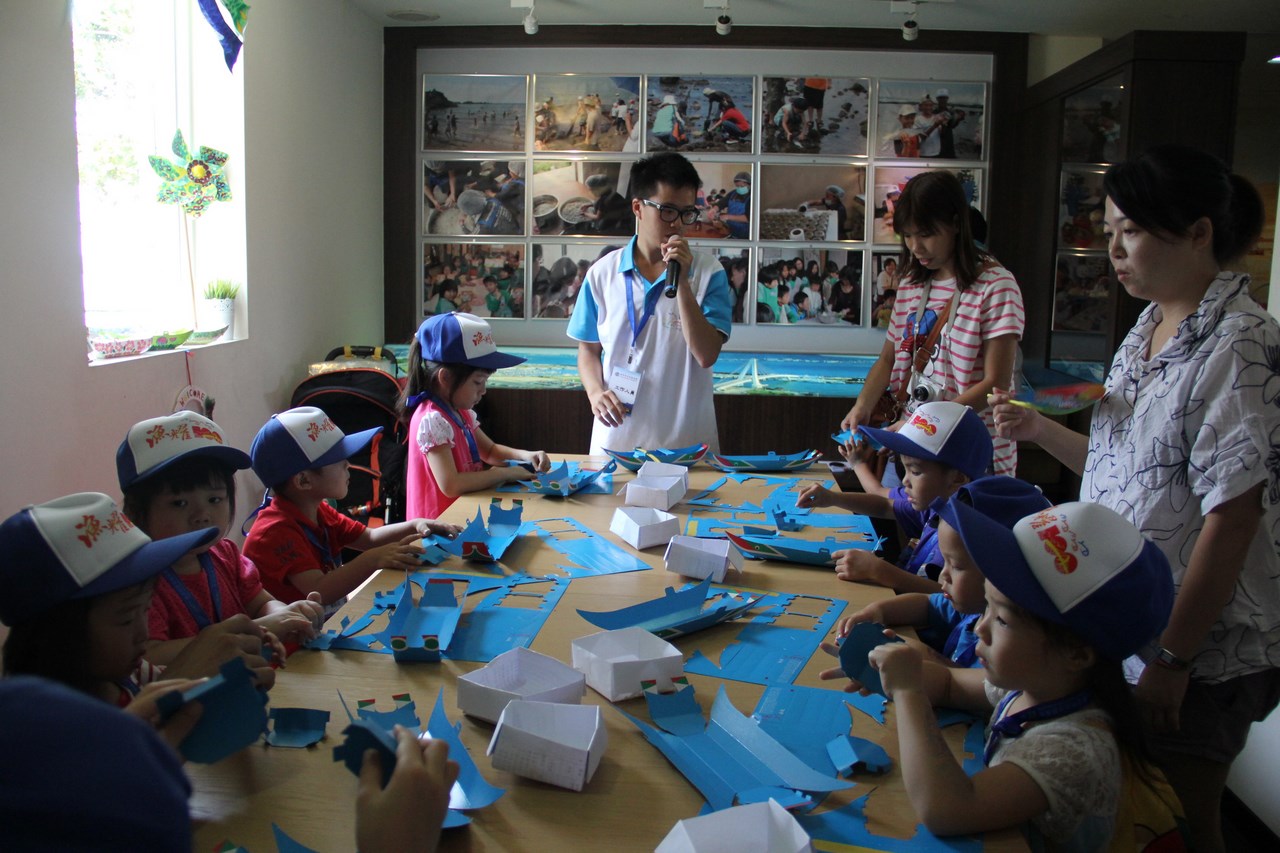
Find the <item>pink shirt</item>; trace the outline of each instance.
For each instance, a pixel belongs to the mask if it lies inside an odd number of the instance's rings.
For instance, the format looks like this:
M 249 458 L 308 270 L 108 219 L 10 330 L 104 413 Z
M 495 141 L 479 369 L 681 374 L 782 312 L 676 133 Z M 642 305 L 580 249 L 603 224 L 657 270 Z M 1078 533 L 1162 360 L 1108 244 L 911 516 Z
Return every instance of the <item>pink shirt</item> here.
M 212 561 L 220 598 L 220 611 L 215 613 L 206 575 L 203 569 L 192 575 L 175 575 L 177 581 L 183 584 L 203 610 L 210 622 L 215 623 L 240 613 L 248 614 L 247 606 L 262 593 L 263 588 L 256 565 L 242 555 L 234 542 L 224 537 L 207 552 Z M 162 641 L 192 637 L 200 631 L 199 624 L 168 578 L 162 575 L 157 580 L 148 616 L 150 640 Z
M 410 421 L 409 433 L 411 440 L 407 463 L 406 519 L 437 519 L 456 499 L 446 495 L 439 489 L 427 458 L 428 452 L 434 447 L 446 444 L 450 446 L 456 470 L 460 472 L 482 471 L 487 467 L 482 460 L 473 460 L 463 429 L 452 421 L 435 402 L 428 400 L 417 407 Z M 474 431 L 480 426 L 473 410 L 465 410 L 458 413 L 467 429 Z
M 983 270 L 972 286 L 960 294 L 956 302 L 953 321 L 942 333 L 924 374 L 945 388 L 945 399 L 952 399 L 985 377 L 983 348 L 988 340 L 1009 335 L 1021 338 L 1025 325 L 1023 302 L 1017 282 L 1009 271 L 998 265 Z M 916 280 L 905 280 L 899 285 L 887 337 L 894 347 L 895 357 L 888 388 L 893 391 L 905 386 L 910 378 L 912 354 L 915 348 L 916 314 L 925 286 Z M 992 435 L 994 448 L 993 473 L 1014 476 L 1016 468 L 1016 443 L 996 436 L 991 409 L 986 408 L 979 412 Z M 930 282 L 928 300 L 920 333 L 927 336 L 935 319 L 951 301 L 956 289 L 956 279 Z M 998 386 L 1010 388 L 1011 377 L 999 377 Z

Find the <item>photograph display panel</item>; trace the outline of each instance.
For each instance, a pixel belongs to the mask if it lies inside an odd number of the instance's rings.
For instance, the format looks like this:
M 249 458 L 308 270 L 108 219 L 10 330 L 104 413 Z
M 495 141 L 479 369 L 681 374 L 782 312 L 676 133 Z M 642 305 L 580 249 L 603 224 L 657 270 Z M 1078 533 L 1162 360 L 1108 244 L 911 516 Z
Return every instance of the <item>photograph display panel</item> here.
M 525 174 L 527 163 L 524 159 L 501 160 L 465 160 L 423 159 L 423 186 L 424 198 L 423 219 L 424 233 L 429 236 L 512 236 L 525 234 Z
M 874 252 L 872 269 L 874 277 L 871 290 L 870 325 L 875 328 L 888 328 L 901 275 L 901 252 Z
M 956 174 L 964 190 L 966 198 L 971 207 L 981 211 L 983 206 L 982 193 L 982 170 L 967 168 L 934 169 L 922 166 L 903 167 L 889 166 L 875 169 L 872 197 L 874 201 L 873 241 L 877 243 L 901 243 L 900 239 L 893 228 L 893 213 L 896 203 L 908 181 L 917 174 L 933 171 L 950 171 Z
M 876 154 L 882 157 L 902 158 L 984 160 L 983 130 L 986 113 L 986 87 L 983 83 L 923 81 L 880 81 L 877 102 L 878 136 Z
M 630 169 L 634 161 L 602 160 L 536 160 L 533 167 L 533 233 L 540 235 L 570 234 L 621 237 L 629 237 L 635 232 L 635 218 L 629 198 Z
M 752 288 L 751 263 L 751 249 L 734 246 L 697 246 L 696 251 L 709 253 L 716 257 L 724 268 L 730 289 L 732 301 L 731 319 L 734 324 L 742 324 L 748 322 L 749 315 L 748 308 L 753 303 L 754 293 Z
M 754 105 L 754 78 L 749 76 L 667 76 L 651 75 L 646 78 L 647 112 L 645 150 L 718 153 L 752 152 L 755 134 Z
M 1126 102 L 1123 75 L 1117 75 L 1098 85 L 1066 97 L 1064 101 L 1063 120 L 1062 161 L 1070 163 L 1112 163 L 1117 161 L 1125 149 L 1124 129 Z
M 534 83 L 534 151 L 561 151 L 604 152 L 640 151 L 639 146 L 633 144 L 630 129 L 636 126 L 640 94 L 640 78 L 636 76 L 616 76 L 573 74 L 538 74 Z M 628 107 L 620 126 L 614 113 L 619 99 Z
M 796 245 L 792 246 L 765 246 L 760 249 L 756 291 L 756 315 L 758 324 L 782 326 L 801 324 L 813 325 L 862 324 L 862 251 L 857 250 Z
M 424 75 L 423 90 L 423 146 L 426 150 L 515 152 L 524 152 L 525 141 L 528 77 L 503 75 L 429 75 Z
M 762 108 L 764 129 L 761 150 L 765 153 L 835 156 L 865 156 L 868 151 L 870 79 L 857 77 L 777 77 L 765 76 L 762 87 Z
M 1060 331 L 1104 334 L 1111 314 L 1111 304 L 1117 283 L 1107 256 L 1099 254 L 1079 254 L 1059 253 L 1057 258 L 1054 296 L 1053 331 Z
M 571 315 L 587 270 L 598 260 L 613 251 L 622 248 L 626 243 L 625 239 L 607 243 L 588 243 L 554 242 L 535 244 L 530 251 L 531 289 L 531 316 L 540 319 L 565 319 Z
M 1065 248 L 1105 251 L 1107 247 L 1103 225 L 1105 192 L 1103 188 L 1103 170 L 1065 169 L 1062 173 L 1059 203 L 1060 245 Z
M 526 246 L 522 243 L 426 243 L 423 255 L 423 294 L 424 316 L 458 310 L 493 319 L 525 319 L 526 313 L 524 257 Z
M 760 239 L 823 242 L 864 239 L 865 221 L 866 167 L 858 165 L 823 164 L 819 165 L 766 164 L 761 164 L 760 215 Z
M 693 161 L 703 184 L 697 194 L 696 204 L 702 213 L 698 222 L 685 227 L 684 235 L 691 240 L 708 239 L 722 239 L 745 240 L 751 238 L 754 180 L 749 162 Z

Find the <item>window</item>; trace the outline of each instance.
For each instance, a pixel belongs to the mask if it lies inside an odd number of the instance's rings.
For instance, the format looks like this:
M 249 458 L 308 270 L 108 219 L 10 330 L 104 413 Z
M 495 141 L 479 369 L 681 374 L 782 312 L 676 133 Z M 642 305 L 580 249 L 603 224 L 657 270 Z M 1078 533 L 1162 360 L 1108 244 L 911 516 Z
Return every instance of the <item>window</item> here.
M 245 279 L 244 192 L 240 176 L 243 165 L 243 54 L 233 73 L 227 69 L 218 37 L 201 15 L 194 0 L 158 3 L 153 0 L 74 0 L 73 11 L 81 239 L 85 323 L 90 339 L 137 340 L 196 327 L 197 305 L 208 283 L 219 279 L 242 283 Z M 184 213 L 182 205 L 161 203 L 156 196 L 164 182 L 147 160 L 152 154 L 175 164 L 174 133 L 180 130 L 194 158 L 202 145 L 228 154 L 223 170 L 232 198 L 212 203 L 199 217 Z

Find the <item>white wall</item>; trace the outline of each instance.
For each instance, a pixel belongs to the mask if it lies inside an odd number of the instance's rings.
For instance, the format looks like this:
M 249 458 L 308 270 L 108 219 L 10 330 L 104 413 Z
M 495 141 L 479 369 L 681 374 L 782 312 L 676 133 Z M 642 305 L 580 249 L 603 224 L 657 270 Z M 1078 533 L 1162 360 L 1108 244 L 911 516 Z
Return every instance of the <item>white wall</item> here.
M 382 342 L 382 35 L 380 26 L 344 0 L 274 0 L 251 5 L 242 60 L 245 76 L 245 152 L 230 152 L 245 168 L 248 233 L 248 339 L 191 352 L 191 379 L 218 399 L 214 415 L 237 446 L 247 449 L 257 429 L 273 411 L 281 409 L 308 365 L 338 343 Z M 170 353 L 89 367 L 86 362 L 80 279 L 73 76 L 68 4 L 54 0 L 3 0 L 0 11 L 0 247 L 0 518 L 26 505 L 78 490 L 100 490 L 117 497 L 114 451 L 132 423 L 170 410 L 175 395 L 188 381 L 183 354 Z M 240 475 L 241 516 L 258 487 L 250 474 Z

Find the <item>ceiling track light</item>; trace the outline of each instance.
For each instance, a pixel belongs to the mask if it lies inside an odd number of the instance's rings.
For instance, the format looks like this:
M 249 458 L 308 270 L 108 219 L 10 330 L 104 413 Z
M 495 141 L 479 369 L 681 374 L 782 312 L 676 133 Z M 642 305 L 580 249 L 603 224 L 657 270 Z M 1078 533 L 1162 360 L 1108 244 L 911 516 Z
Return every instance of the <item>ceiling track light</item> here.
M 529 35 L 535 35 L 539 29 L 539 22 L 535 16 L 533 7 L 531 6 L 528 13 L 523 20 L 524 31 Z
M 718 8 L 720 12 L 715 21 L 715 31 L 721 36 L 727 36 L 731 33 L 732 27 L 732 20 L 729 14 L 729 4 L 728 0 L 704 0 L 704 8 Z
M 907 18 L 901 26 L 901 33 L 904 41 L 913 41 L 917 40 L 919 33 L 919 26 L 916 20 L 916 16 L 918 9 L 918 2 L 912 0 Z

